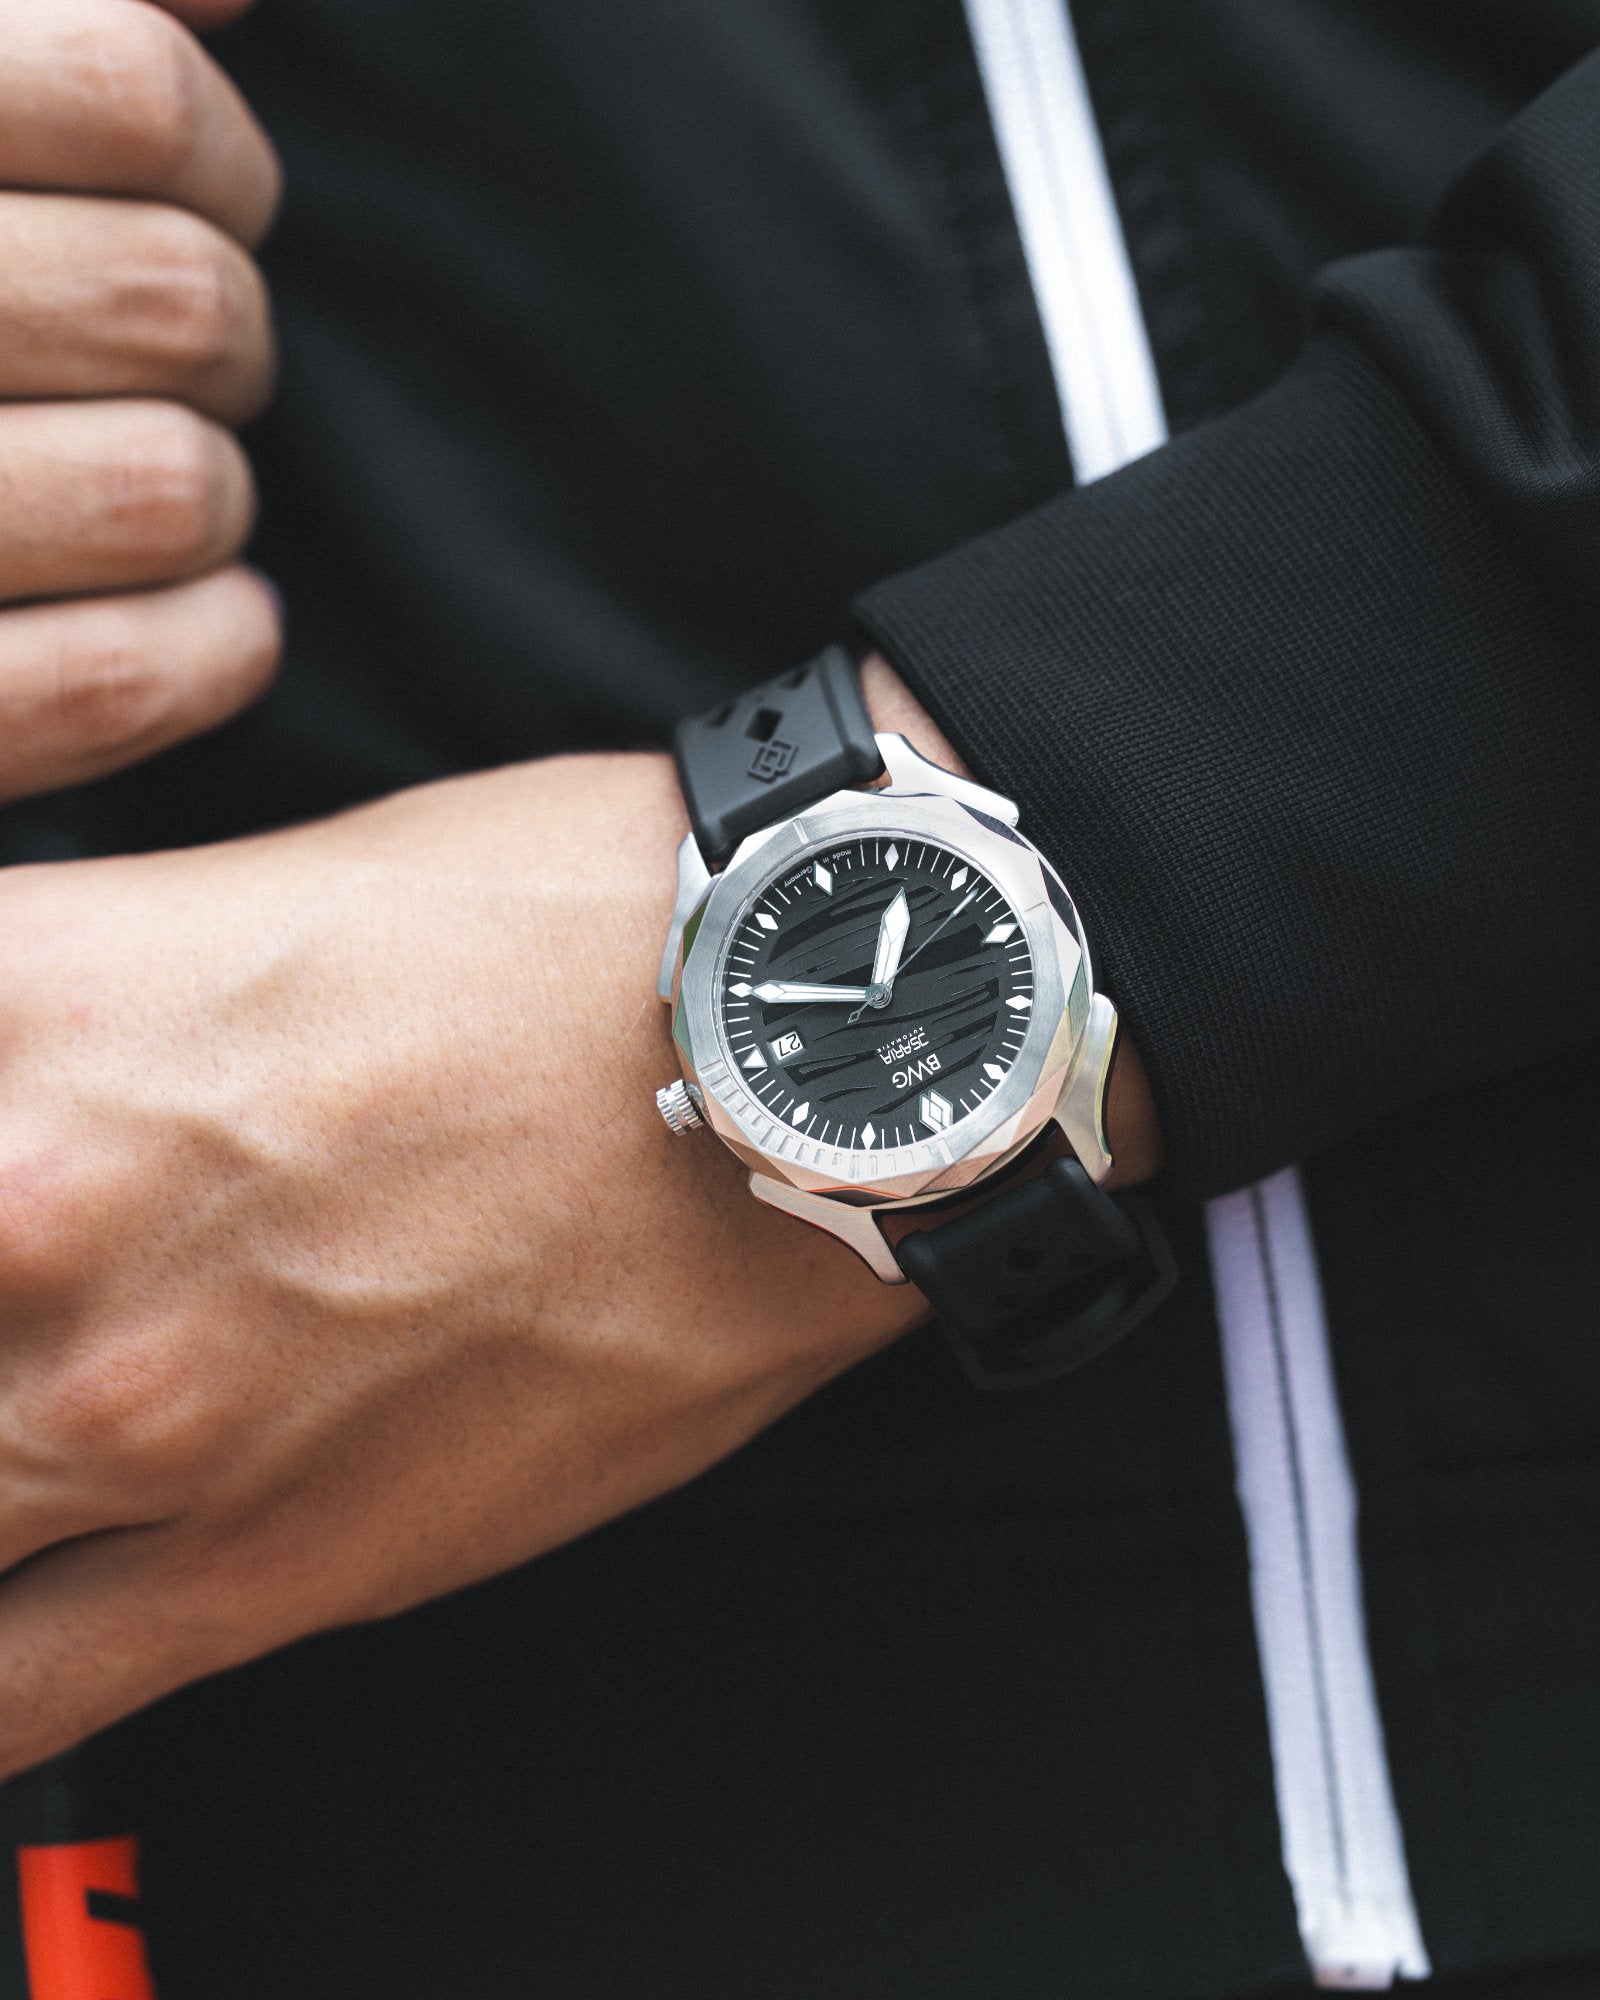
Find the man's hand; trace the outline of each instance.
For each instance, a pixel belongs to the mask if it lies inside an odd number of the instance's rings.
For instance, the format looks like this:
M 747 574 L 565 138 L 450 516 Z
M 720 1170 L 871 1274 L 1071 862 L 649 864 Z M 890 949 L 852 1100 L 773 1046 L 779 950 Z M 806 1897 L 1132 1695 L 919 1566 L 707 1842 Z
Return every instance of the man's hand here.
M 429 787 L 329 823 L 214 849 L 0 872 L 0 1571 L 0 1770 L 35 1760 L 170 1688 L 319 1628 L 393 1611 L 528 1558 L 692 1476 L 927 1310 L 910 1287 L 883 1287 L 838 1243 L 752 1200 L 741 1167 L 709 1133 L 674 1140 L 652 1098 L 676 1070 L 654 984 L 683 817 L 669 763 L 645 756 L 565 760 Z
M 243 10 L 234 0 L 189 0 L 166 11 L 139 0 L 0 0 L 0 608 L 0 717 L 0 801 L 82 780 L 127 763 L 223 719 L 264 687 L 279 650 L 277 609 L 261 580 L 231 562 L 250 529 L 254 503 L 250 469 L 228 429 L 258 411 L 271 386 L 273 354 L 266 294 L 248 251 L 266 229 L 278 200 L 279 172 L 270 146 L 236 92 L 190 34 Z

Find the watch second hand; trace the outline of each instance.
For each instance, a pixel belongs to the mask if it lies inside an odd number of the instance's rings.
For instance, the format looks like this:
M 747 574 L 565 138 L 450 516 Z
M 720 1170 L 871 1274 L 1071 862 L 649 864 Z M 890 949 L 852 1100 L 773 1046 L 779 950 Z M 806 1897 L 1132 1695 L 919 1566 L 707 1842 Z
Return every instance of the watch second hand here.
M 976 896 L 978 890 L 974 887 L 949 913 L 943 921 L 901 962 L 894 977 L 899 978 L 922 951 L 927 948 Z M 875 1003 L 869 1000 L 848 1018 L 846 1025 L 852 1025 Z M 890 990 L 892 997 L 892 982 Z

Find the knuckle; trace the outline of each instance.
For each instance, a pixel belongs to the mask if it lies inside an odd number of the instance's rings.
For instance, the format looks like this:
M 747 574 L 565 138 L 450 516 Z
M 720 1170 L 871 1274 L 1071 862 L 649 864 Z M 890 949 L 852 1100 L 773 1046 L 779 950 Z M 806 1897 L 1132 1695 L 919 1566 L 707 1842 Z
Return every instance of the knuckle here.
M 114 132 L 126 168 L 137 181 L 151 187 L 165 186 L 182 170 L 193 144 L 196 104 L 195 49 L 188 35 L 171 16 L 142 1 L 105 10 L 90 32 L 89 58 L 93 66 L 95 93 L 105 122 Z
M 0 1298 L 20 1303 L 56 1300 L 75 1294 L 91 1279 L 93 1229 L 113 1195 L 104 1162 L 96 1160 L 89 1150 L 47 1133 L 21 1145 L 0 1166 Z
M 246 349 L 252 337 L 256 303 L 254 273 L 242 255 L 208 224 L 181 210 L 157 210 L 149 220 L 152 282 L 140 288 L 128 305 L 140 334 L 160 360 L 186 374 L 204 375 L 231 361 Z
M 248 525 L 237 504 L 238 467 L 228 441 L 215 425 L 177 404 L 151 403 L 134 412 L 109 470 L 108 508 L 133 546 L 155 558 L 185 563 L 218 557 L 241 539 Z
M 194 1368 L 188 1365 L 183 1343 L 166 1338 L 162 1328 L 119 1331 L 94 1330 L 23 1395 L 16 1416 L 39 1446 L 64 1469 L 93 1466 L 125 1487 L 173 1487 L 187 1482 L 206 1453 L 208 1432 Z
M 62 637 L 56 663 L 55 724 L 78 749 L 94 752 L 112 750 L 142 737 L 167 706 L 168 678 L 134 619 L 108 606 L 75 622 Z
M 147 1164 L 128 1148 L 97 1144 L 47 1123 L 7 1131 L 0 1160 L 0 1313 L 16 1328 L 48 1329 L 47 1340 L 26 1340 L 12 1352 L 0 1417 L 7 1462 L 23 1456 L 38 1476 L 75 1483 L 91 1468 L 121 1489 L 176 1488 L 191 1479 L 213 1432 L 215 1358 L 206 1354 L 215 1329 L 173 1310 L 108 1316 L 96 1307 L 108 1268 L 126 1256 L 126 1243 L 146 1207 Z

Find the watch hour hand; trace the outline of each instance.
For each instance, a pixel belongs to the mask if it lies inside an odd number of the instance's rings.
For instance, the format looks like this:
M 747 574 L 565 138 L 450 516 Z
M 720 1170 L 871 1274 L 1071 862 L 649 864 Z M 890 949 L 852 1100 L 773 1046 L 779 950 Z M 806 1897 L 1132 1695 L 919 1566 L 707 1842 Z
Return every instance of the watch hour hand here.
M 868 988 L 858 987 L 768 981 L 755 986 L 752 995 L 764 1003 L 802 1003 L 858 1002 L 866 999 Z
M 910 925 L 909 908 L 905 891 L 902 887 L 884 912 L 880 924 L 871 982 L 873 988 L 891 987 L 899 968 Z

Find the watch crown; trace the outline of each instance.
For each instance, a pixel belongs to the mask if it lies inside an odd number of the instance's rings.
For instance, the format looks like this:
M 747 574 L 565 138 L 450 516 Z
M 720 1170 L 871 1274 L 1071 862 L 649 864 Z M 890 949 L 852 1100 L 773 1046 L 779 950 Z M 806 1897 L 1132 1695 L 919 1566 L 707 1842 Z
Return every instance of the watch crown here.
M 700 1107 L 698 1090 L 681 1078 L 669 1086 L 656 1092 L 656 1105 L 663 1119 L 673 1133 L 681 1134 L 706 1123 Z

